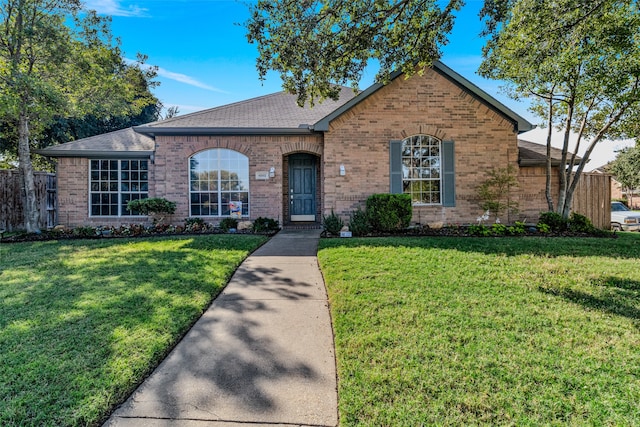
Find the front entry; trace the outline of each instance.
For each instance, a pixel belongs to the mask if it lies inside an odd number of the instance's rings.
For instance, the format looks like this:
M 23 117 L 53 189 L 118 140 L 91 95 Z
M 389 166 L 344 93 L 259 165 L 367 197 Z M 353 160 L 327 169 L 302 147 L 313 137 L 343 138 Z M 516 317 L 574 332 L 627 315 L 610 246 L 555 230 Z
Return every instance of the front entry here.
M 290 207 L 290 221 L 294 222 L 305 221 L 316 221 L 316 185 L 317 163 L 315 156 L 307 154 L 294 154 L 289 157 L 289 185 Z

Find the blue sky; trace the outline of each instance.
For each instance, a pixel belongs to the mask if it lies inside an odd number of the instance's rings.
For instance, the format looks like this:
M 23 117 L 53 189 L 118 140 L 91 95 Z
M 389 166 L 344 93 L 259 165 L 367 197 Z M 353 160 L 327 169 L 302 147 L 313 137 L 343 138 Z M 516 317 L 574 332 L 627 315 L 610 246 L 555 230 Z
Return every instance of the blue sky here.
M 138 52 L 148 55 L 148 63 L 159 67 L 158 80 L 161 84 L 154 92 L 166 107 L 177 105 L 181 114 L 192 112 L 279 91 L 282 85 L 277 74 L 271 74 L 264 83 L 259 81 L 255 68 L 256 48 L 247 42 L 245 29 L 240 25 L 248 19 L 248 9 L 244 1 L 228 0 L 84 0 L 87 6 L 113 18 L 112 32 L 121 39 L 123 49 L 127 58 L 134 59 Z M 478 35 L 481 28 L 478 13 L 483 4 L 483 0 L 467 0 L 467 5 L 458 14 L 454 30 L 450 37 L 450 44 L 444 47 L 443 62 L 521 115 L 535 123 L 539 122 L 527 109 L 527 104 L 511 100 L 499 92 L 500 82 L 482 79 L 475 73 L 481 61 L 482 41 Z M 361 90 L 373 83 L 375 69 L 360 84 Z

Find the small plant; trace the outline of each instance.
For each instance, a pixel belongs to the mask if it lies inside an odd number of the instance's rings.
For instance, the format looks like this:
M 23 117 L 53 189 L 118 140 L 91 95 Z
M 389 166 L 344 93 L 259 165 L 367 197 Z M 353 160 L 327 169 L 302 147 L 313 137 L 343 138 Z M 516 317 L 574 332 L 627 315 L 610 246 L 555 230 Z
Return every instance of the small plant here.
M 499 223 L 496 223 L 492 224 L 491 229 L 492 234 L 499 236 L 504 236 L 507 232 L 507 226 L 503 224 Z
M 548 224 L 544 223 L 538 223 L 537 226 L 538 231 L 539 231 L 542 233 L 547 234 L 551 232 L 551 228 Z
M 472 236 L 480 236 L 484 237 L 489 236 L 492 234 L 492 230 L 488 227 L 483 224 L 473 224 L 468 227 L 468 234 Z
M 351 213 L 350 218 L 349 225 L 349 229 L 353 234 L 355 236 L 365 236 L 370 232 L 371 228 L 369 221 L 369 218 L 366 212 L 359 208 Z
M 190 232 L 196 232 L 201 231 L 206 228 L 206 227 L 205 223 L 203 219 L 198 217 L 193 217 L 195 218 L 186 218 L 185 221 L 185 231 Z
M 225 232 L 229 232 L 232 229 L 237 229 L 238 224 L 238 220 L 235 218 L 225 218 L 221 220 L 220 225 L 219 225 L 221 230 Z
M 551 232 L 561 232 L 566 230 L 568 225 L 568 221 L 562 217 L 562 215 L 558 213 L 551 211 L 546 212 L 541 212 L 539 219 L 539 224 L 544 224 L 548 226 Z
M 333 210 L 332 210 L 330 215 L 326 216 L 323 216 L 323 226 L 326 231 L 330 234 L 335 235 L 339 235 L 341 231 L 344 226 L 344 223 L 340 217 L 335 214 Z
M 526 225 L 524 222 L 516 221 L 513 225 L 508 227 L 507 230 L 507 234 L 516 236 L 518 235 L 522 235 L 526 233 Z
M 409 226 L 412 216 L 412 207 L 411 196 L 407 194 L 375 194 L 368 197 L 366 203 L 366 210 L 371 226 L 374 231 L 389 232 L 404 230 Z
M 494 213 L 496 218 L 500 218 L 504 212 L 507 216 L 511 213 L 517 213 L 518 209 L 518 202 L 511 199 L 511 190 L 518 187 L 517 171 L 511 164 L 506 168 L 494 169 L 487 172 L 489 177 L 478 188 L 478 196 L 481 202 L 480 205 L 483 210 Z
M 132 200 L 127 203 L 127 210 L 131 211 L 133 214 L 137 214 L 151 216 L 154 225 L 163 222 L 165 216 L 174 214 L 176 209 L 176 203 L 163 198 L 147 198 L 145 199 Z
M 74 228 L 73 233 L 75 235 L 81 237 L 94 237 L 100 233 L 98 232 L 97 232 L 96 228 L 89 226 L 82 226 Z
M 274 232 L 279 230 L 279 223 L 276 219 L 261 217 L 257 217 L 253 223 L 252 227 L 252 231 L 257 233 L 268 232 Z

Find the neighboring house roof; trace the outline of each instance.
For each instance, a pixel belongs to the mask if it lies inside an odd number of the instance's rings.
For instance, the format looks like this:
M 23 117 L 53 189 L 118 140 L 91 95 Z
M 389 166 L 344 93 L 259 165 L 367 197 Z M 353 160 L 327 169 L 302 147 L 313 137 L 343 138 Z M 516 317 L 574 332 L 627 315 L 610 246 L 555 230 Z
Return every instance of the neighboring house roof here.
M 131 127 L 124 129 L 77 140 L 35 151 L 36 153 L 52 157 L 105 157 L 112 156 L 114 152 L 118 152 L 120 157 L 143 158 L 151 156 L 155 149 L 155 142 L 153 138 L 136 132 Z
M 306 105 L 303 109 L 296 104 L 297 96 L 284 92 L 280 92 L 173 118 L 135 127 L 135 131 L 154 135 L 159 134 L 270 134 L 311 133 L 312 125 L 331 113 L 356 96 L 352 88 L 342 87 L 338 100 L 327 99 L 312 106 Z
M 547 147 L 544 145 L 520 139 L 518 139 L 519 164 L 522 166 L 542 166 L 546 165 L 546 157 Z M 552 147 L 551 150 L 551 165 L 556 166 L 560 165 L 562 157 L 562 150 Z M 574 161 L 578 162 L 582 159 L 578 155 Z M 572 155 L 568 152 L 568 156 Z

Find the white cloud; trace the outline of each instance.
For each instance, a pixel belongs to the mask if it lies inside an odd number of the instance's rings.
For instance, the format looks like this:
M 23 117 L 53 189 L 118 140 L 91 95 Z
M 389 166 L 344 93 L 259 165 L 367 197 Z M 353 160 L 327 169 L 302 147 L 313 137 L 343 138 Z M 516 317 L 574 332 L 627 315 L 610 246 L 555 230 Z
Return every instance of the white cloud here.
M 190 76 L 183 74 L 170 71 L 165 69 L 159 66 L 156 71 L 158 76 L 161 77 L 172 80 L 192 86 L 211 91 L 221 93 L 228 93 L 218 88 L 211 86 L 196 79 Z M 133 64 L 137 62 L 130 59 L 124 59 L 129 64 Z M 152 66 L 148 64 L 143 64 L 141 68 L 149 68 Z
M 120 16 L 127 17 L 142 16 L 146 16 L 147 9 L 141 8 L 135 5 L 130 5 L 126 7 L 122 5 L 120 0 L 85 0 L 84 4 L 87 9 L 94 10 L 99 14 L 103 15 Z
M 222 90 L 206 84 L 201 82 L 194 78 L 184 74 L 169 71 L 160 67 L 157 70 L 158 76 L 183 83 L 192 86 L 211 91 L 221 93 L 227 93 Z

